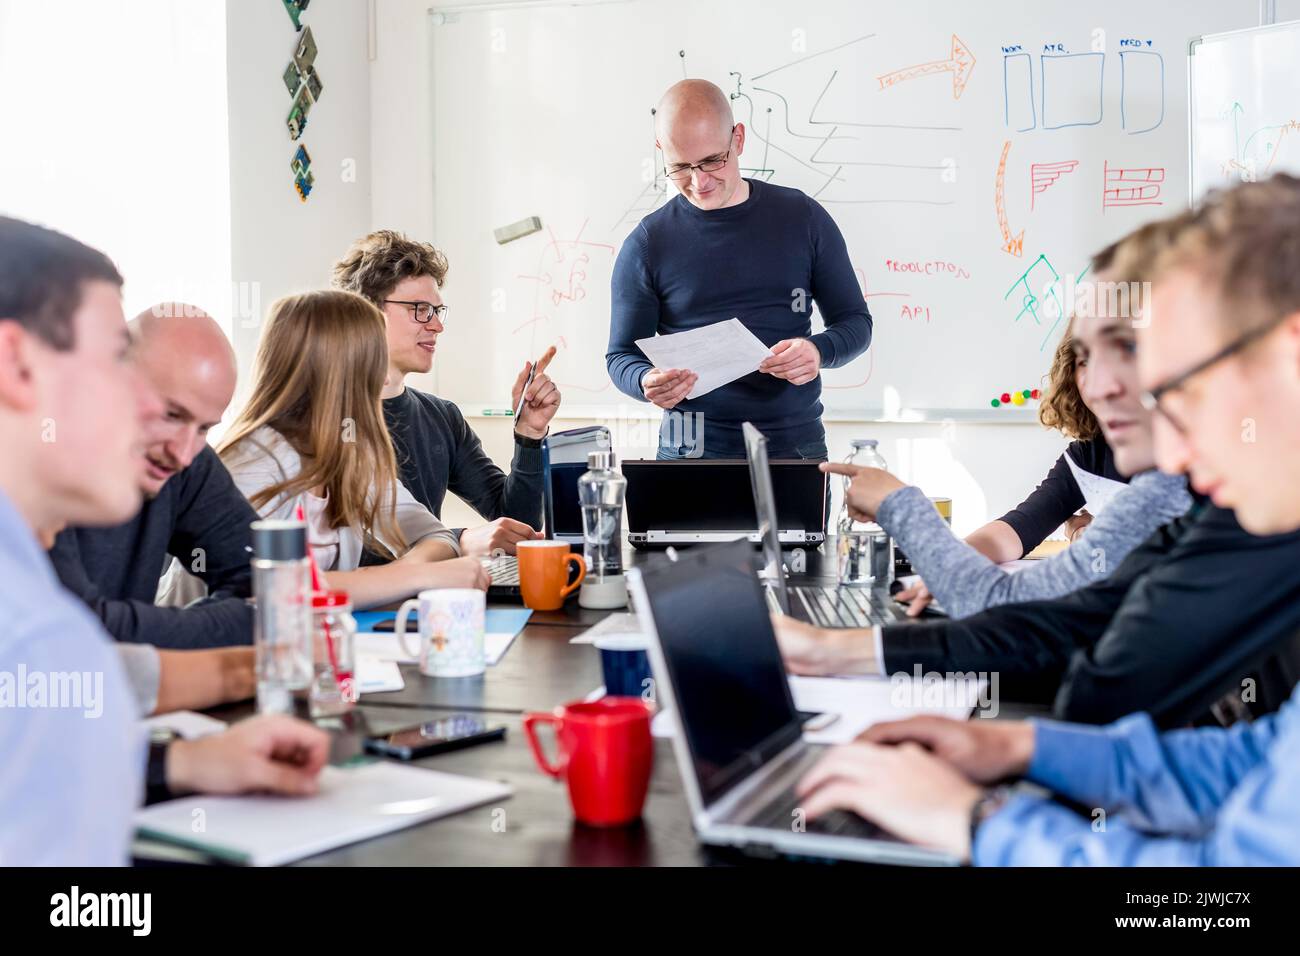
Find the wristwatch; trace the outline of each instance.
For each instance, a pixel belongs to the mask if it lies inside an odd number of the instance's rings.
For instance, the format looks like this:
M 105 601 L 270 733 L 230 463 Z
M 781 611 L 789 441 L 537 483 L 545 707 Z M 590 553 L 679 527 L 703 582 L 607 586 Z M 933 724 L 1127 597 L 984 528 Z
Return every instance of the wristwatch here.
M 543 439 L 536 439 L 521 434 L 516 431 L 514 434 L 515 441 L 524 447 L 531 448 L 540 448 L 542 444 Z
M 1009 800 L 1012 794 L 1010 788 L 1005 786 L 985 790 L 972 807 L 970 815 L 970 853 L 973 861 L 977 832 L 980 826 L 989 818 L 999 811 Z
M 146 774 L 146 803 L 150 804 L 170 799 L 174 796 L 167 784 L 167 751 L 171 744 L 182 738 L 173 729 L 165 727 L 150 727 L 149 746 Z

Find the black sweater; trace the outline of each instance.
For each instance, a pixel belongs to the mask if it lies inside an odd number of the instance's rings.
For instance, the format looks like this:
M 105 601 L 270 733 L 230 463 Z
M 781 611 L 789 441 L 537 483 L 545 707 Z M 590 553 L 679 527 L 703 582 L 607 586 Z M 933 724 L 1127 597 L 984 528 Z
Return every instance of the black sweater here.
M 407 387 L 400 395 L 383 401 L 385 419 L 395 448 L 401 480 L 414 497 L 439 518 L 447 491 L 453 492 L 489 521 L 505 515 L 538 529 L 542 528 L 543 470 L 540 443 L 516 436 L 510 474 L 501 471 L 484 451 L 481 442 L 454 403 Z
M 1034 549 L 1065 521 L 1085 506 L 1085 497 L 1067 461 L 1067 456 L 1083 471 L 1126 484 L 1129 480 L 1116 470 L 1111 449 L 1103 437 L 1099 435 L 1093 439 L 1072 441 L 1044 479 L 1024 501 L 999 519 L 1011 526 L 1021 540 L 1024 555 Z
M 1144 710 L 1162 727 L 1200 719 L 1215 701 L 1250 676 L 1259 690 L 1266 689 L 1271 669 L 1290 666 L 1300 624 L 1300 532 L 1268 536 L 1251 536 L 1240 527 L 1233 513 L 1201 502 L 1140 545 L 1104 580 L 1060 598 L 996 607 L 961 620 L 885 626 L 882 634 L 885 671 L 912 671 L 918 663 L 923 670 L 999 672 L 1000 690 L 1011 699 L 1050 702 L 1058 719 L 1102 724 Z M 1282 700 L 1256 699 L 1256 711 L 1274 710 Z M 1265 673 L 1255 671 L 1267 661 Z
M 245 599 L 251 594 L 250 523 L 259 518 L 211 447 L 207 447 L 186 468 L 169 479 L 133 520 L 112 528 L 69 528 L 59 534 L 49 554 L 60 581 L 98 615 L 111 635 L 119 641 L 147 643 L 166 648 L 198 648 L 251 643 L 253 614 Z M 153 605 L 160 579 L 173 556 L 208 585 L 209 596 L 183 609 Z

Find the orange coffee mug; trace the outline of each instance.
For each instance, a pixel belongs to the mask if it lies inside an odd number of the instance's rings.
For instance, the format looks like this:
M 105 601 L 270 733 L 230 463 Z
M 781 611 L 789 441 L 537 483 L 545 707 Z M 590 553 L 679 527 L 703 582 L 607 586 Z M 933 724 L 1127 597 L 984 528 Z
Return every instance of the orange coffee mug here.
M 585 561 L 582 555 L 571 552 L 567 542 L 553 540 L 531 540 L 516 543 L 520 585 L 524 605 L 535 610 L 558 610 L 563 606 L 565 599 L 581 585 L 586 573 Z M 569 582 L 574 566 L 577 570 L 576 578 Z

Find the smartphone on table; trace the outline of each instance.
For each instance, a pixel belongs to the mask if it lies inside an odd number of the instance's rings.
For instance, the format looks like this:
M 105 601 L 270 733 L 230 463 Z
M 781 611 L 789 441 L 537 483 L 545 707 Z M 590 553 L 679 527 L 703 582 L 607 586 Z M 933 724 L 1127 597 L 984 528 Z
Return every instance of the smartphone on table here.
M 491 725 L 479 715 L 468 713 L 458 713 L 397 730 L 387 734 L 370 737 L 366 740 L 366 751 L 405 760 L 410 760 L 504 738 L 507 728 L 503 725 Z

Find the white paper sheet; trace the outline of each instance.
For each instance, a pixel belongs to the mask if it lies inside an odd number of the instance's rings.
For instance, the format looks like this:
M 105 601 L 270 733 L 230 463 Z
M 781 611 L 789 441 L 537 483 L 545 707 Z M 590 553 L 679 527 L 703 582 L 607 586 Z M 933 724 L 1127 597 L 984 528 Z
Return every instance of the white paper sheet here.
M 686 398 L 695 398 L 757 370 L 762 361 L 771 355 L 771 350 L 749 331 L 738 318 L 734 318 L 683 332 L 635 340 L 637 344 L 657 369 L 683 369 L 693 371 L 699 377 Z
M 401 674 L 397 662 L 378 658 L 367 655 L 357 655 L 355 670 L 356 689 L 359 694 L 366 694 L 399 691 L 405 688 L 404 679 Z
M 592 644 L 597 637 L 617 635 L 639 635 L 643 633 L 639 619 L 635 613 L 627 612 L 616 612 L 608 615 L 595 625 L 582 632 L 570 639 L 570 644 Z
M 911 678 L 818 678 L 791 676 L 789 681 L 796 708 L 803 711 L 838 715 L 834 722 L 818 731 L 805 731 L 804 738 L 809 743 L 831 745 L 850 742 L 872 724 L 920 715 L 936 715 L 966 720 L 978 701 L 983 682 L 934 681 L 929 683 Z M 652 735 L 659 737 L 672 737 L 676 726 L 675 715 L 669 711 L 660 711 L 652 720 Z
M 485 655 L 488 666 L 493 666 L 498 663 L 512 644 L 517 634 L 509 632 L 487 632 L 484 639 L 485 643 Z
M 953 680 L 918 681 L 913 678 L 821 678 L 792 676 L 789 680 L 796 708 L 803 711 L 838 714 L 838 719 L 821 730 L 804 732 L 805 741 L 821 744 L 836 744 L 849 742 L 873 724 L 921 715 L 935 715 L 965 720 L 976 705 L 983 683 L 978 681 L 961 682 Z

